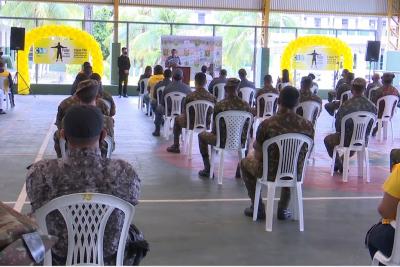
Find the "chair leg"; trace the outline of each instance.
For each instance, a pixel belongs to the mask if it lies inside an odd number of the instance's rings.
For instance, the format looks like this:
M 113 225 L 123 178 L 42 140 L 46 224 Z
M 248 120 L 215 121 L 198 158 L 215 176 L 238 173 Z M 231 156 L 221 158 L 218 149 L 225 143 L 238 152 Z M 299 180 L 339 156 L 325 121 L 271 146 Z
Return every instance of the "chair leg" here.
M 275 184 L 273 183 L 268 183 L 267 201 L 266 210 L 266 231 L 272 231 L 273 215 L 274 200 L 275 194 Z
M 379 141 L 382 142 L 383 140 L 382 126 L 383 122 L 382 121 L 378 121 L 378 129 L 377 134 L 379 137 Z
M 364 163 L 363 165 L 365 159 L 364 152 L 362 151 L 357 151 L 357 156 L 358 177 L 363 177 L 364 171 L 364 166 L 363 168 Z
M 256 186 L 255 192 L 255 196 L 253 204 L 253 221 L 256 221 L 257 219 L 259 203 L 260 196 L 261 194 L 261 190 L 262 184 L 257 181 Z
M 336 157 L 337 152 L 337 148 L 335 146 L 333 153 L 331 167 L 331 176 L 333 176 L 334 172 L 334 168 Z
M 297 184 L 296 182 L 296 192 L 298 208 L 299 223 L 299 227 L 301 232 L 304 231 L 304 222 L 303 205 L 302 188 L 302 184 L 298 182 Z
M 218 174 L 218 184 L 221 185 L 222 185 L 223 174 L 224 164 L 224 150 L 221 150 L 220 153 L 219 167 Z
M 391 142 L 393 142 L 394 138 L 393 133 L 394 135 L 393 130 L 393 125 L 392 120 L 389 121 L 391 128 Z
M 384 121 L 382 122 L 383 126 L 383 139 L 386 140 L 387 140 L 388 134 L 387 135 L 388 126 L 388 122 L 386 121 Z
M 187 148 L 189 151 L 188 150 L 189 155 L 189 159 L 192 159 L 192 151 L 193 137 L 193 133 L 194 135 L 193 131 L 190 131 L 189 138 L 189 144 Z M 187 140 L 186 141 L 187 143 Z
M 209 177 L 210 179 L 213 178 L 214 171 L 214 167 L 215 155 L 217 151 L 213 149 L 212 145 L 210 148 L 210 168 Z
M 371 182 L 370 181 L 370 175 L 369 158 L 369 153 L 368 148 L 365 148 L 364 153 L 363 152 L 365 159 L 365 168 L 366 168 L 365 170 L 367 183 Z M 364 176 L 363 178 L 365 178 Z
M 348 182 L 349 166 L 349 160 L 350 150 L 346 149 L 344 153 L 343 168 L 343 182 Z

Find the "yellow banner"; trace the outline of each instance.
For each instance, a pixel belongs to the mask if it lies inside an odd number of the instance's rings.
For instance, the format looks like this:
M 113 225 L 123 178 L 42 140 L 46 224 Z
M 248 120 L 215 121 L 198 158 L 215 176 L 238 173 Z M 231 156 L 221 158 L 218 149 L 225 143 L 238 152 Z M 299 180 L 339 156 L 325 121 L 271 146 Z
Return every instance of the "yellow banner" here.
M 45 38 L 41 39 L 34 44 L 34 64 L 54 64 L 58 63 L 65 64 L 82 64 L 89 59 L 88 49 L 79 42 L 75 40 L 56 37 L 49 38 Z
M 299 70 L 335 70 L 339 69 L 340 55 L 338 55 L 334 49 L 328 47 L 318 46 L 311 46 L 305 47 L 300 48 L 294 56 L 293 64 L 293 68 Z

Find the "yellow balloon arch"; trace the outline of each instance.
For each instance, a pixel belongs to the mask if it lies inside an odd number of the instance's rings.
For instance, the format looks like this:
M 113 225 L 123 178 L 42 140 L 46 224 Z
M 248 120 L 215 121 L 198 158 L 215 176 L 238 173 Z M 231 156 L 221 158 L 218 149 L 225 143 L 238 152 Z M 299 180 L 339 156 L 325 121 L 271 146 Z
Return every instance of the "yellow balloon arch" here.
M 102 77 L 104 70 L 102 52 L 100 46 L 93 36 L 86 32 L 74 27 L 58 25 L 46 25 L 34 29 L 28 32 L 25 37 L 25 44 L 24 51 L 19 51 L 17 59 L 18 70 L 20 75 L 26 82 L 28 87 L 30 86 L 29 65 L 28 55 L 31 47 L 40 39 L 51 37 L 67 37 L 79 41 L 84 47 L 88 49 L 91 60 L 90 60 L 93 66 L 93 71 L 101 75 Z M 30 94 L 24 83 L 18 82 L 18 94 Z
M 292 74 L 293 70 L 293 60 L 294 56 L 298 50 L 304 47 L 315 46 L 321 46 L 328 47 L 334 50 L 342 59 L 343 64 L 343 68 L 353 71 L 353 56 L 351 48 L 347 44 L 341 40 L 337 38 L 325 36 L 317 35 L 312 35 L 310 36 L 306 36 L 300 37 L 293 41 L 288 44 L 285 49 L 282 55 L 281 62 L 281 70 L 286 69 Z

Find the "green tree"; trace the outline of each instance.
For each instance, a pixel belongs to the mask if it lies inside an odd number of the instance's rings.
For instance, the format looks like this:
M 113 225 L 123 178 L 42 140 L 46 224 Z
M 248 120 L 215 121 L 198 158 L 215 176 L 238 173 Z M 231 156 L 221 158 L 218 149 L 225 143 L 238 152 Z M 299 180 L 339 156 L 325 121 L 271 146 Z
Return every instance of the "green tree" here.
M 97 42 L 100 44 L 104 59 L 107 59 L 110 54 L 109 46 L 105 44 L 107 44 L 113 32 L 113 25 L 109 23 L 98 22 L 94 22 L 96 23 L 93 23 L 93 35 Z M 101 9 L 95 11 L 94 18 L 94 20 L 107 20 L 107 21 L 112 19 L 113 13 L 110 9 L 105 8 L 101 8 Z

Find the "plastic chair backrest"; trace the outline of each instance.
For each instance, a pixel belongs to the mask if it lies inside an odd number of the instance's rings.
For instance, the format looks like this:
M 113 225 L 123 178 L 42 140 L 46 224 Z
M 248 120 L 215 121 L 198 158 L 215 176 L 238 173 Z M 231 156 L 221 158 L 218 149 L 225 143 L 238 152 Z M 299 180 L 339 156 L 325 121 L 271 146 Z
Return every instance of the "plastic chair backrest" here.
M 376 120 L 376 116 L 370 112 L 361 111 L 357 112 L 354 112 L 347 115 L 342 118 L 341 125 L 341 134 L 339 147 L 344 147 L 346 128 L 345 126 L 347 121 L 353 121 L 353 128 L 351 140 L 349 146 L 350 149 L 358 149 L 362 147 L 366 147 L 366 137 L 368 125 L 372 122 L 374 123 Z
M 372 96 L 373 92 L 377 90 L 378 88 L 379 90 L 379 86 L 375 86 L 377 87 L 372 87 L 374 88 L 370 89 L 368 96 L 368 99 L 371 100 L 372 100 Z
M 222 100 L 223 98 L 224 100 L 225 94 L 225 83 L 219 83 L 213 86 L 213 94 L 216 98 L 218 102 Z
M 171 92 L 164 96 L 165 106 L 165 113 L 167 117 L 176 116 L 180 115 L 182 112 L 182 101 L 186 98 L 186 94 L 179 92 Z M 170 98 L 171 102 L 171 111 L 169 111 L 168 104 L 168 98 Z
M 161 105 L 161 99 L 163 95 L 163 92 L 165 88 L 165 86 L 160 86 L 162 87 L 157 88 L 157 93 L 156 91 L 157 97 L 157 104 L 160 105 Z
M 397 96 L 391 95 L 386 95 L 388 96 L 384 96 L 378 99 L 377 104 L 378 111 L 380 106 L 382 103 L 380 102 L 383 102 L 385 104 L 384 109 L 382 115 L 382 119 L 390 120 L 392 117 L 397 106 L 399 99 Z
M 280 95 L 271 93 L 267 93 L 261 95 L 257 97 L 256 102 L 257 100 L 257 117 L 261 118 L 270 117 L 276 114 L 277 109 L 277 105 L 274 104 L 279 96 Z M 260 110 L 261 106 L 261 100 L 264 100 L 264 108 L 262 111 Z
M 312 101 L 308 100 L 310 101 L 306 101 L 299 103 L 299 104 L 296 108 L 296 113 L 299 108 L 302 108 L 302 113 L 303 111 L 302 117 L 307 120 L 313 123 L 314 125 L 316 119 L 319 115 L 321 111 L 321 105 L 315 101 Z
M 214 108 L 214 104 L 212 102 L 204 100 L 198 100 L 190 102 L 186 106 L 186 114 L 187 122 L 186 129 L 190 130 L 197 129 L 202 129 L 206 130 L 207 128 L 207 117 L 209 109 Z M 191 123 L 192 116 L 190 116 L 190 110 L 194 110 L 194 119 L 193 128 L 190 127 Z
M 59 197 L 52 200 L 43 206 L 34 213 L 35 217 L 40 229 L 44 234 L 48 234 L 46 218 L 51 212 L 58 210 L 61 214 L 66 224 L 68 235 L 68 247 L 66 265 L 91 264 L 104 265 L 103 256 L 103 243 L 106 225 L 111 215 L 115 209 L 122 211 L 124 218 L 122 230 L 120 236 L 116 260 L 116 265 L 123 265 L 125 246 L 129 228 L 133 218 L 134 212 L 134 206 L 127 202 L 114 196 L 110 195 L 95 193 L 79 193 Z M 45 259 L 44 265 L 51 265 L 51 253 L 47 253 Z
M 146 78 L 139 81 L 139 94 L 142 95 L 145 93 L 148 85 L 149 78 Z
M 253 105 L 254 97 L 254 89 L 249 87 L 244 87 L 239 89 L 239 93 L 241 94 L 241 98 L 242 100 L 247 102 L 251 106 Z
M 219 113 L 216 117 L 215 121 L 216 125 L 217 140 L 215 148 L 221 148 L 221 132 L 222 128 L 221 121 L 222 119 L 225 123 L 226 131 L 225 150 L 237 150 L 242 148 L 241 138 L 244 130 L 245 123 L 248 122 L 246 137 L 246 141 L 247 140 L 252 121 L 253 116 L 250 112 L 242 111 L 229 110 L 231 111 L 226 111 Z
M 340 97 L 340 105 L 342 105 L 345 101 L 349 100 L 353 96 L 351 91 L 349 90 L 344 92 L 343 92 Z
M 298 162 L 301 150 L 301 149 L 305 143 L 307 146 L 307 153 L 304 160 L 302 168 L 303 171 L 300 182 L 302 182 L 304 177 L 305 165 L 313 143 L 313 140 L 309 137 L 303 134 L 297 133 L 290 133 L 286 134 L 279 135 L 268 140 L 263 143 L 263 175 L 262 180 L 266 182 L 268 181 L 268 163 L 270 159 L 268 156 L 268 150 L 270 146 L 274 144 L 278 147 L 279 153 L 279 161 L 275 181 L 278 182 L 282 178 L 293 178 L 290 180 L 285 179 L 281 181 L 287 182 L 290 181 L 297 182 L 298 176 Z

